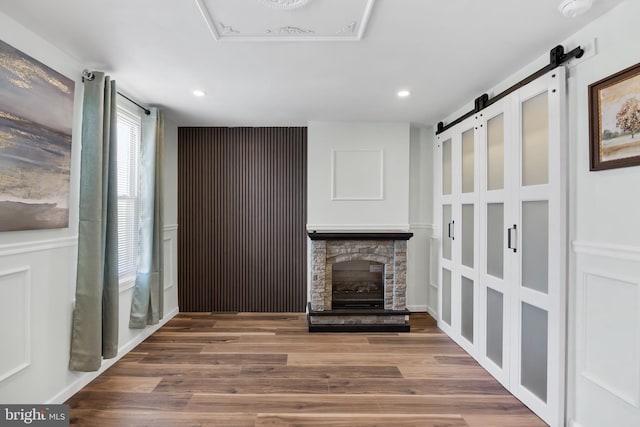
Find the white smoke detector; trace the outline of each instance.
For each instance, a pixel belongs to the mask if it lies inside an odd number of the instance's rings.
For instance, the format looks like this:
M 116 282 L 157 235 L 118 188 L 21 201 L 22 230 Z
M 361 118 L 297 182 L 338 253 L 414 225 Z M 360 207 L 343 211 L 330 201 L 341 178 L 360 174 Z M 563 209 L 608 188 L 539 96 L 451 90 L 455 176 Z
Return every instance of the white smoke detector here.
M 583 14 L 587 12 L 592 6 L 594 0 L 564 0 L 559 4 L 558 10 L 566 17 L 573 18 Z

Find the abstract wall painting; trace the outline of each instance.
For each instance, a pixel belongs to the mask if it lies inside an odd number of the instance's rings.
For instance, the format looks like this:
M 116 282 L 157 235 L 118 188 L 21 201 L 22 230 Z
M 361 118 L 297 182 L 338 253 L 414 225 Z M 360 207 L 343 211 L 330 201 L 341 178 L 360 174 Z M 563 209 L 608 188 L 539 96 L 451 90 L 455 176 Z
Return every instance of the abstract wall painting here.
M 640 63 L 628 68 L 590 85 L 589 90 L 590 134 L 590 170 L 600 170 L 631 166 L 640 165 Z
M 40 62 L 0 40 L 0 231 L 64 228 L 68 227 L 69 209 L 69 191 L 74 91 L 75 87 L 74 81 L 53 70 Z

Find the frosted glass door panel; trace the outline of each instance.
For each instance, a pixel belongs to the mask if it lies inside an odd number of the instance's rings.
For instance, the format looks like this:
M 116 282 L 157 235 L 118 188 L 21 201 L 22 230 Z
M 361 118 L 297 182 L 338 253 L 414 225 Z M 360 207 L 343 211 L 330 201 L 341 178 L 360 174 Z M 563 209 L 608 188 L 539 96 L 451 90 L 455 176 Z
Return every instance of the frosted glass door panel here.
M 474 204 L 464 204 L 462 207 L 462 239 L 461 243 L 462 247 L 462 264 L 473 269 L 474 265 Z
M 469 193 L 474 191 L 474 130 L 470 129 L 462 134 L 462 193 Z
M 548 98 L 547 91 L 522 103 L 522 185 L 524 186 L 548 184 Z
M 452 192 L 452 144 L 450 139 L 443 142 L 442 176 L 442 195 L 450 195 Z
M 452 209 L 451 205 L 443 205 L 443 216 L 442 214 L 443 222 L 443 229 L 442 246 L 443 258 L 451 260 L 452 252 L 452 241 L 449 234 L 455 231 L 453 228 L 451 223 Z
M 502 279 L 504 275 L 504 253 L 503 249 L 504 233 L 504 203 L 491 203 L 487 205 L 487 273 L 495 277 Z
M 547 367 L 548 315 L 546 311 L 533 306 L 526 303 L 522 303 L 521 354 L 521 385 L 526 388 L 542 400 L 546 402 L 547 396 L 547 386 L 548 374 Z
M 462 277 L 461 282 L 461 335 L 473 344 L 474 338 L 474 282 L 466 277 Z
M 487 296 L 486 353 L 487 357 L 500 367 L 502 367 L 503 361 L 503 314 L 504 310 L 503 301 L 503 294 L 488 287 L 487 288 Z
M 501 114 L 487 121 L 487 190 L 498 190 L 504 188 L 504 116 Z
M 544 293 L 548 293 L 548 255 L 549 249 L 548 210 L 548 201 L 522 202 L 522 286 Z
M 443 286 L 442 291 L 442 318 L 447 324 L 451 325 L 451 302 L 452 296 L 451 275 L 451 271 L 444 269 L 442 271 L 442 282 Z

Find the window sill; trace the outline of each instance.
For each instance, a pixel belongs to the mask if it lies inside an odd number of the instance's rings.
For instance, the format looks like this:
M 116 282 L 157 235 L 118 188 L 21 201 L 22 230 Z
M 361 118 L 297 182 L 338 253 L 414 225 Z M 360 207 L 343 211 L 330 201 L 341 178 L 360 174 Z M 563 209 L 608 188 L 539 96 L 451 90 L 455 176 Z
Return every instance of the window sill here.
M 122 293 L 133 288 L 135 285 L 135 277 L 128 277 L 120 279 L 119 286 L 119 292 Z

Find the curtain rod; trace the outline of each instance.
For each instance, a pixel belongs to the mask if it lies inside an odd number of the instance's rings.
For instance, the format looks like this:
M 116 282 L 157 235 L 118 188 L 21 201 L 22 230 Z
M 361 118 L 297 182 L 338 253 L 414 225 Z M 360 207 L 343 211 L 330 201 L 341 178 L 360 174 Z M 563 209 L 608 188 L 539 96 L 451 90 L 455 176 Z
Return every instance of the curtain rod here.
M 132 103 L 137 106 L 145 112 L 145 115 L 150 115 L 150 110 L 141 105 L 122 93 L 118 91 L 117 90 L 117 94 L 126 99 Z
M 475 106 L 473 110 L 461 116 L 457 119 L 446 125 L 441 121 L 437 125 L 436 136 L 443 132 L 460 123 L 466 119 L 495 103 L 506 96 L 552 70 L 558 67 L 572 58 L 579 58 L 583 56 L 584 50 L 579 46 L 565 54 L 563 45 L 559 45 L 550 50 L 550 63 L 544 67 L 490 99 L 488 94 L 484 93 L 474 101 Z
M 117 94 L 124 98 L 141 109 L 145 112 L 145 115 L 150 115 L 151 111 L 137 102 L 127 96 L 119 91 L 117 91 Z M 94 80 L 95 76 L 93 73 L 85 69 L 82 73 L 82 80 L 84 83 L 85 79 L 90 81 Z

